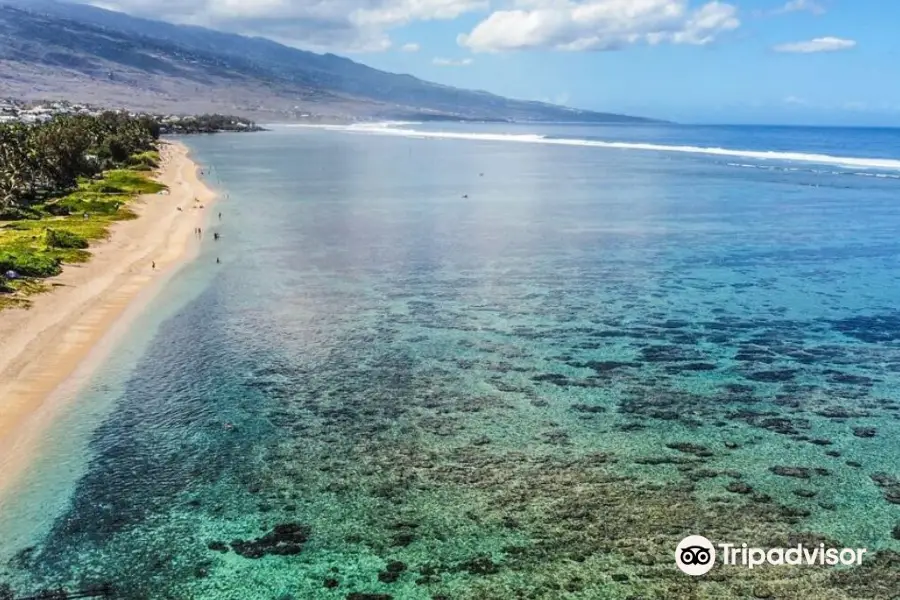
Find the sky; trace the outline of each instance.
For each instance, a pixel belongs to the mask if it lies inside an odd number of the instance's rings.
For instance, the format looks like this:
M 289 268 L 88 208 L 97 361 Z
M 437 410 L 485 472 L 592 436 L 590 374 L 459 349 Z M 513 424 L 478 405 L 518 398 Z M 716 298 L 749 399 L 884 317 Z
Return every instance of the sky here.
M 510 97 L 552 102 L 579 108 L 660 118 L 690 123 L 742 123 L 900 126 L 900 2 L 893 0 L 277 0 L 89 0 L 91 4 L 141 16 L 264 37 L 307 50 L 335 52 L 380 69 L 411 74 L 438 83 L 488 91 Z

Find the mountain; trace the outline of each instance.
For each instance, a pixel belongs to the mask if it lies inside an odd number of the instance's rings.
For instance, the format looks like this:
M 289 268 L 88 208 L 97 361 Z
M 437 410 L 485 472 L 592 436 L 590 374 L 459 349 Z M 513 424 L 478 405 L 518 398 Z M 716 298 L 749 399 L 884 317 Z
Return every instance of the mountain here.
M 649 119 L 574 109 L 545 103 L 507 99 L 487 92 L 464 90 L 421 80 L 411 76 L 380 71 L 333 54 L 319 54 L 281 45 L 270 40 L 144 19 L 85 5 L 47 0 L 0 0 L 0 95 L 29 99 L 60 99 L 145 110 L 183 113 L 219 111 L 265 120 L 277 120 L 309 114 L 325 118 L 410 119 L 455 119 L 582 122 L 643 122 Z

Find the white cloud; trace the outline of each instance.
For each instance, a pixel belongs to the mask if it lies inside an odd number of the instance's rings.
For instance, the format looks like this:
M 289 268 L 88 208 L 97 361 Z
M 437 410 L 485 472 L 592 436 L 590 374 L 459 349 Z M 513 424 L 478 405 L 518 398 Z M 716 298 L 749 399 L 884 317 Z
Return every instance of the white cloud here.
M 399 49 L 403 52 L 407 52 L 412 53 L 420 51 L 420 45 L 417 43 L 406 43 Z
M 834 37 L 823 37 L 805 41 L 781 44 L 774 47 L 773 49 L 778 52 L 793 53 L 813 53 L 837 51 L 851 49 L 857 45 L 856 41 Z
M 798 106 L 805 106 L 809 104 L 805 99 L 795 96 L 791 95 L 784 98 L 783 102 L 786 104 Z
M 470 34 L 458 36 L 458 43 L 475 51 L 487 52 L 496 51 L 545 48 L 573 51 L 586 50 L 612 50 L 641 43 L 654 45 L 664 43 L 704 45 L 713 41 L 719 33 L 738 28 L 740 24 L 735 6 L 717 1 L 709 2 L 693 10 L 687 0 L 515 0 L 516 9 L 495 11 L 474 28 Z
M 473 61 L 471 58 L 468 58 L 457 60 L 435 57 L 432 61 L 433 64 L 437 66 L 467 66 L 471 65 Z
M 391 44 L 388 34 L 389 29 L 417 21 L 454 19 L 466 13 L 488 9 L 489 0 L 76 0 L 135 15 L 178 23 L 204 26 L 244 34 L 261 36 L 292 45 L 314 49 L 348 51 L 374 51 L 387 49 Z
M 790 0 L 782 6 L 770 12 L 774 15 L 805 11 L 818 15 L 824 14 L 826 11 L 824 7 L 814 0 Z
M 485 9 L 489 6 L 487 0 L 368 0 L 364 2 L 355 2 L 368 6 L 355 9 L 351 15 L 352 20 L 361 24 L 372 24 L 388 26 L 402 25 L 414 21 L 439 20 L 452 20 L 468 12 Z M 330 2 L 335 0 L 319 0 L 323 2 Z

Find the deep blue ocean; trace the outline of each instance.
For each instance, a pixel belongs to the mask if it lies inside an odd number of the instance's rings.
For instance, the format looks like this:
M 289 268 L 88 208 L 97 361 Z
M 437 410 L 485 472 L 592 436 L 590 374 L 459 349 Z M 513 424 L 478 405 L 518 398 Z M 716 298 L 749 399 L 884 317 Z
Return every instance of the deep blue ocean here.
M 220 194 L 199 257 L 175 276 L 64 417 L 17 499 L 0 508 L 0 578 L 23 596 L 59 586 L 69 590 L 111 584 L 120 598 L 434 600 L 705 598 L 896 598 L 900 586 L 900 130 L 760 127 L 403 124 L 338 127 L 272 126 L 270 132 L 185 138 Z M 869 549 L 860 567 L 722 567 L 695 579 L 674 568 L 674 547 L 688 534 L 761 548 L 805 544 Z

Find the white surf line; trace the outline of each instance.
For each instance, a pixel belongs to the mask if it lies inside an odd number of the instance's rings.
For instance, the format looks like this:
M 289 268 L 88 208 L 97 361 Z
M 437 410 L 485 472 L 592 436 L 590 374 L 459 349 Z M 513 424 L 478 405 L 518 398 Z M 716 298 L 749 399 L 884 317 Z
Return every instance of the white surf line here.
M 633 142 L 618 142 L 561 138 L 550 138 L 537 134 L 504 134 L 449 132 L 433 132 L 411 129 L 400 129 L 396 127 L 399 123 L 386 123 L 342 125 L 321 125 L 291 124 L 290 127 L 310 127 L 330 130 L 418 138 L 531 143 L 558 145 L 669 152 L 756 159 L 766 161 L 777 161 L 800 162 L 824 165 L 833 165 L 848 168 L 893 170 L 900 171 L 900 159 L 889 159 L 845 157 L 813 153 L 769 151 L 737 150 L 715 147 L 706 147 L 683 145 L 669 145 Z

